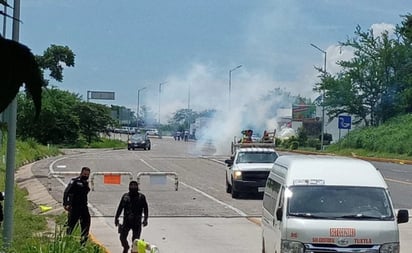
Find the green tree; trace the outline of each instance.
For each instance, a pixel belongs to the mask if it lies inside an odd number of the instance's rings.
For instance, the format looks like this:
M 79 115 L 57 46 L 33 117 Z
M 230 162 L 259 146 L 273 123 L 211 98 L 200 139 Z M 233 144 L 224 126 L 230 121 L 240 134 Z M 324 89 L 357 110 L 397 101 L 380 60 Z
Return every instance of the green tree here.
M 400 97 L 400 107 L 404 109 L 405 113 L 412 113 L 412 14 L 404 15 L 404 19 L 402 22 L 402 26 L 397 25 L 397 30 L 403 41 L 399 46 L 400 55 L 405 56 L 402 58 L 402 62 L 400 62 L 401 67 L 399 73 L 400 73 L 403 91 Z
M 180 110 L 176 111 L 172 118 L 169 122 L 176 130 L 183 131 L 189 129 L 190 124 L 195 122 L 195 121 L 199 114 L 191 109 L 178 109 Z
M 77 114 L 73 113 L 73 109 L 76 104 L 80 103 L 80 96 L 76 94 L 60 90 L 54 87 L 48 89 L 43 95 L 42 112 L 37 121 L 33 121 L 31 113 L 33 110 L 33 103 L 25 97 L 25 94 L 20 93 L 18 97 L 17 128 L 17 136 L 22 139 L 33 138 L 43 144 L 70 144 L 76 142 L 79 136 L 79 119 Z
M 404 88 L 402 79 L 400 74 L 405 57 L 404 51 L 400 47 L 401 42 L 398 35 L 391 39 L 387 31 L 379 35 L 374 34 L 372 28 L 366 31 L 362 31 L 361 27 L 357 26 L 355 32 L 355 38 L 340 43 L 341 46 L 350 47 L 354 50 L 354 57 L 350 60 L 336 63 L 342 67 L 342 71 L 335 76 L 318 69 L 321 73 L 321 79 L 320 83 L 316 84 L 316 90 L 325 92 L 325 97 L 324 104 L 331 120 L 342 113 L 348 113 L 355 116 L 354 124 L 361 122 L 368 126 L 377 126 L 392 117 L 403 112 L 403 108 L 399 104 Z
M 74 67 L 75 61 L 75 55 L 71 49 L 67 46 L 61 46 L 52 44 L 51 46 L 44 51 L 43 55 L 37 55 L 36 60 L 43 72 L 43 77 L 45 69 L 50 71 L 49 76 L 55 80 L 59 82 L 63 82 L 63 67 L 65 66 L 70 67 Z M 49 80 L 45 80 L 47 85 Z
M 113 125 L 113 120 L 111 116 L 111 109 L 104 105 L 94 103 L 86 102 L 82 102 L 77 104 L 74 108 L 74 112 L 78 115 L 79 121 L 80 133 L 83 135 L 89 145 L 93 140 L 99 140 L 99 133 L 105 132 L 108 126 Z

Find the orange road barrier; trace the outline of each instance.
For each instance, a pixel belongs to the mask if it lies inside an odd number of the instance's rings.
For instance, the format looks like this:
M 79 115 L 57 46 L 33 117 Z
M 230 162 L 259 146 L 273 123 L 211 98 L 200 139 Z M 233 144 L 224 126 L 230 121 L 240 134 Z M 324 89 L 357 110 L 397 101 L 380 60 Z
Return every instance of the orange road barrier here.
M 121 184 L 121 175 L 119 174 L 107 174 L 109 175 L 104 175 L 104 176 L 103 180 L 104 184 Z

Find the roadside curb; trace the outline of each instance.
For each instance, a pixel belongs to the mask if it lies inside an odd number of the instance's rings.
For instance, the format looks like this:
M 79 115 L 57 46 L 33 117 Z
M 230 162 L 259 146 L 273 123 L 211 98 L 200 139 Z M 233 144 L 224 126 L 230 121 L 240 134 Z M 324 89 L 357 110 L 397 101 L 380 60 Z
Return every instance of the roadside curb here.
M 412 165 L 412 160 L 388 158 L 368 157 L 356 155 L 357 154 L 353 153 L 349 156 L 347 154 L 346 157 L 351 157 L 369 161 L 384 162 Z M 316 152 L 312 151 L 294 150 L 279 150 L 279 151 L 295 153 L 304 154 L 323 155 L 340 156 L 344 156 L 346 155 L 338 155 L 331 153 Z

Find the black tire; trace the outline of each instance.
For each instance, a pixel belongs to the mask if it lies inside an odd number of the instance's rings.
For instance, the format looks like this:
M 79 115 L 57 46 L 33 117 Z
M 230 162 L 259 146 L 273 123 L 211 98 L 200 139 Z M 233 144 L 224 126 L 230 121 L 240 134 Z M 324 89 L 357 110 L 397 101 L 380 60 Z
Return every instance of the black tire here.
M 236 199 L 237 198 L 239 197 L 239 192 L 233 189 L 233 188 L 232 186 L 231 192 L 232 198 Z
M 148 150 L 151 150 L 151 145 L 149 145 L 148 148 Z
M 266 253 L 265 252 L 264 239 L 262 239 L 262 253 Z
M 148 148 L 144 147 L 144 151 L 145 150 Z
M 234 189 L 233 181 L 232 179 L 232 183 L 231 192 L 232 198 L 236 199 L 237 198 L 239 197 L 239 192 Z
M 231 185 L 228 183 L 227 176 L 226 177 L 226 193 L 231 193 L 232 189 Z

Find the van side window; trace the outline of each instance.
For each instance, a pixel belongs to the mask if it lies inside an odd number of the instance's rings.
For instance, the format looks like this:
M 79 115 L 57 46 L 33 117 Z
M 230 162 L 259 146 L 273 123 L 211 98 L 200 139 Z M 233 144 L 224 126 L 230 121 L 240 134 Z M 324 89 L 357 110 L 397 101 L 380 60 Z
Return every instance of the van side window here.
M 280 187 L 281 189 L 281 184 L 277 182 L 270 178 L 268 178 L 266 184 L 263 201 L 263 208 L 267 210 L 270 214 L 275 214 L 276 210 L 277 196 L 278 198 Z
M 277 208 L 283 208 L 284 204 L 284 194 L 285 190 L 283 186 L 280 190 L 279 198 L 279 202 Z

